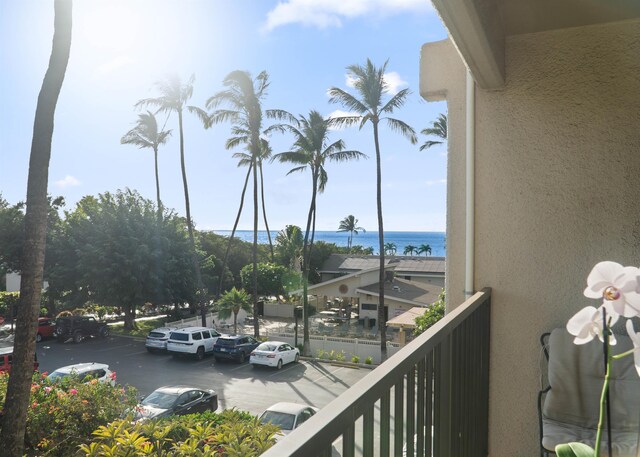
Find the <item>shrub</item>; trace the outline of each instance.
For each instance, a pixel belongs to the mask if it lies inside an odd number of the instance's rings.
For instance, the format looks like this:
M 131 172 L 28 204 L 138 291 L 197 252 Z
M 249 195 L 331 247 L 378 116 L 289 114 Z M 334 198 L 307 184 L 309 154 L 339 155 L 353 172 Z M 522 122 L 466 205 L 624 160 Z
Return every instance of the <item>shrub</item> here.
M 35 373 L 32 382 L 30 404 L 27 414 L 25 445 L 29 455 L 66 456 L 74 455 L 79 444 L 88 442 L 92 431 L 120 417 L 136 405 L 136 390 L 132 388 L 125 388 L 119 385 L 114 386 L 94 380 L 84 384 L 78 377 L 66 378 L 60 382 L 53 383 L 43 374 Z M 0 406 L 4 406 L 8 376 L 3 373 L 0 377 Z
M 80 454 L 90 457 L 108 455 L 112 457 L 130 457 L 155 455 L 218 457 L 254 457 L 260 455 L 275 443 L 275 437 L 279 430 L 277 426 L 270 424 L 262 424 L 256 417 L 244 412 L 233 410 L 227 410 L 219 414 L 212 412 L 133 423 L 129 420 L 118 420 L 99 428 L 93 432 L 94 439 L 91 443 L 80 445 Z
M 438 300 L 428 307 L 424 313 L 424 314 L 415 318 L 416 326 L 414 330 L 414 335 L 419 335 L 425 331 L 441 319 L 445 313 L 445 300 L 446 294 L 443 288 L 440 294 Z
M 352 362 L 355 363 L 359 363 L 360 359 L 358 356 L 354 355 L 353 355 L 351 359 Z
M 370 365 L 373 363 L 373 360 L 371 356 L 370 356 L 365 359 L 364 363 Z

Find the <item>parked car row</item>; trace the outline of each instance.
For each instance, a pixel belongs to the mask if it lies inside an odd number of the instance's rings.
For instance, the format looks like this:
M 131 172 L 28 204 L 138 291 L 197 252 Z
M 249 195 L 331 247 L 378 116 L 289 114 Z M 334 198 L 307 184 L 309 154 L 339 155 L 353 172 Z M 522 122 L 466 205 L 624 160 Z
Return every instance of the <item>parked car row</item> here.
M 189 327 L 183 328 L 161 327 L 151 331 L 146 338 L 145 346 L 149 352 L 165 351 L 175 356 L 190 355 L 199 360 L 203 359 L 205 355 L 212 354 L 217 363 L 223 360 L 230 360 L 242 363 L 248 360 L 253 365 L 263 365 L 281 369 L 284 364 L 299 362 L 299 350 L 284 342 L 260 342 L 252 336 L 244 335 L 231 335 L 221 334 L 213 329 L 202 327 Z

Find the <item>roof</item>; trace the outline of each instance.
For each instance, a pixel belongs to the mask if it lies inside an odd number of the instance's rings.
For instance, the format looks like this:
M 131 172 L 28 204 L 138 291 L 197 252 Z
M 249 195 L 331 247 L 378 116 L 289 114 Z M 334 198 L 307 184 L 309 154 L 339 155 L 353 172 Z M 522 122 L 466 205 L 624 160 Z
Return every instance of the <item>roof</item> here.
M 317 408 L 309 405 L 296 403 L 286 402 L 279 402 L 267 408 L 266 411 L 275 411 L 290 414 L 296 415 L 305 409 L 310 408 L 317 410 Z
M 445 269 L 445 257 L 439 257 L 397 256 L 385 256 L 385 266 L 394 266 L 397 273 L 407 273 L 411 272 L 420 273 L 434 273 L 444 275 Z M 380 257 L 376 255 L 359 255 L 337 254 L 331 254 L 329 258 L 325 261 L 319 273 L 341 273 L 372 269 L 378 267 Z
M 439 295 L 441 291 L 441 287 L 414 281 L 407 280 L 399 278 L 394 278 L 393 283 L 385 282 L 384 287 L 385 297 L 417 304 L 418 305 L 428 305 L 438 300 Z M 378 296 L 379 294 L 379 282 L 363 287 L 357 289 L 358 292 Z
M 164 386 L 157 389 L 154 391 L 159 391 L 178 394 L 181 394 L 187 391 L 194 390 L 205 390 L 198 387 L 183 385 L 177 385 L 173 386 Z
M 387 327 L 388 326 L 404 328 L 415 328 L 415 321 L 416 317 L 423 315 L 426 309 L 425 307 L 413 307 L 402 314 L 391 319 L 386 322 Z
M 80 373 L 86 371 L 90 369 L 107 369 L 110 367 L 106 364 L 93 362 L 86 362 L 84 363 L 80 363 L 61 367 L 55 370 L 56 372 L 63 373 L 71 373 L 72 371 Z

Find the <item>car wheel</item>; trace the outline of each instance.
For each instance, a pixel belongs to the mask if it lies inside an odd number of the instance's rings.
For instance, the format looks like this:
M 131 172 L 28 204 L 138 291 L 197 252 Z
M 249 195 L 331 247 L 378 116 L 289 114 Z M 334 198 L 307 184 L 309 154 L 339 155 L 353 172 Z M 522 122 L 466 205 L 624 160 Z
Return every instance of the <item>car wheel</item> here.
M 196 354 L 196 358 L 199 360 L 203 360 L 204 356 L 204 349 L 202 346 L 198 348 Z
M 294 363 L 298 363 L 299 361 L 299 354 L 296 354 L 295 356 Z
M 38 343 L 42 341 L 42 335 L 39 333 L 37 333 L 36 338 L 36 342 Z
M 277 369 L 280 370 L 282 368 L 283 364 L 282 359 L 279 359 L 277 365 Z
M 245 356 L 244 352 L 241 352 L 240 355 L 239 359 L 239 363 L 244 363 L 245 361 Z
M 83 337 L 83 335 L 81 331 L 75 331 L 73 334 L 73 342 L 75 343 L 79 343 L 82 341 Z
M 109 336 L 109 330 L 107 326 L 101 328 L 99 334 L 101 335 L 99 336 L 104 338 Z

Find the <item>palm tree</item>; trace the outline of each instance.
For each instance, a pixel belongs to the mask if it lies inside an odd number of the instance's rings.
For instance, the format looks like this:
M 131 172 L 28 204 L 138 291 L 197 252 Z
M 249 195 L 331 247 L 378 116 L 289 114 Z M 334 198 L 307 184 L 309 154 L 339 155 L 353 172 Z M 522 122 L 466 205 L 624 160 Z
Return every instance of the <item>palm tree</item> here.
M 276 237 L 276 248 L 280 255 L 282 262 L 288 266 L 292 270 L 298 273 L 302 272 L 301 262 L 303 247 L 303 236 L 300 227 L 293 225 L 287 225 L 284 230 L 281 230 Z
M 383 252 L 390 255 L 395 255 L 395 254 L 397 250 L 397 246 L 396 244 L 392 242 L 387 242 L 389 243 L 385 243 L 384 246 Z
M 254 311 L 254 316 L 258 316 L 257 271 L 258 198 L 258 174 L 261 168 L 261 160 L 268 149 L 262 134 L 263 116 L 262 103 L 269 85 L 268 75 L 264 70 L 253 80 L 248 72 L 236 70 L 226 76 L 223 83 L 227 88 L 215 94 L 206 101 L 207 109 L 214 110 L 209 117 L 209 125 L 227 121 L 232 123 L 231 131 L 233 136 L 226 141 L 226 148 L 231 149 L 241 145 L 245 146 L 246 153 L 238 153 L 233 156 L 241 159 L 239 165 L 248 165 L 249 169 L 243 190 L 243 196 L 251 174 L 253 178 L 254 224 L 254 236 L 252 254 L 253 271 L 252 276 L 252 292 Z M 233 239 L 242 208 L 242 201 L 240 207 L 229 244 Z M 259 324 L 257 319 L 254 319 L 254 336 L 259 337 Z M 223 263 L 223 272 L 229 250 L 228 246 Z M 217 109 L 221 105 L 227 105 L 230 109 Z
M 440 138 L 440 140 L 426 140 L 424 144 L 420 146 L 420 151 L 427 149 L 435 145 L 441 144 L 447 140 L 447 115 L 442 113 L 438 116 L 437 120 L 432 122 L 432 127 L 426 128 L 421 131 L 421 134 L 428 136 L 434 136 Z
M 290 131 L 294 136 L 294 142 L 291 151 L 276 154 L 273 159 L 283 163 L 288 162 L 296 166 L 287 173 L 299 172 L 310 169 L 312 181 L 312 191 L 303 246 L 303 305 L 304 313 L 303 354 L 310 355 L 308 316 L 308 298 L 307 291 L 311 252 L 315 234 L 316 204 L 317 194 L 324 192 L 328 179 L 324 164 L 329 161 L 340 162 L 359 159 L 367 156 L 363 153 L 353 150 L 345 150 L 344 141 L 338 140 L 329 144 L 328 137 L 331 120 L 324 119 L 318 111 L 312 110 L 307 117 L 301 115 L 297 121 L 287 113 L 288 117 L 296 122 L 276 127 Z
M 381 353 L 382 361 L 386 360 L 387 355 L 386 344 L 386 331 L 384 307 L 384 281 L 385 277 L 384 240 L 381 186 L 382 181 L 381 170 L 381 158 L 379 140 L 379 124 L 383 119 L 390 128 L 408 138 L 412 144 L 418 143 L 414 129 L 399 119 L 388 117 L 395 109 L 403 106 L 410 92 L 408 89 L 403 89 L 394 95 L 385 103 L 383 99 L 389 91 L 389 87 L 385 80 L 384 75 L 388 61 L 384 63 L 382 67 L 376 68 L 368 58 L 365 66 L 355 65 L 348 66 L 347 69 L 353 79 L 353 86 L 360 98 L 336 87 L 329 89 L 330 102 L 341 104 L 349 110 L 358 114 L 339 117 L 332 119 L 337 126 L 347 126 L 358 125 L 361 130 L 369 121 L 373 128 L 373 136 L 376 154 L 377 186 L 377 202 L 379 245 L 380 253 L 378 326 L 381 338 Z
M 184 147 L 183 116 L 184 109 L 198 116 L 203 123 L 207 124 L 208 118 L 206 112 L 195 106 L 186 105 L 193 93 L 193 84 L 196 76 L 192 75 L 184 85 L 177 75 L 172 75 L 162 80 L 157 82 L 156 86 L 160 94 L 160 97 L 143 99 L 137 102 L 135 106 L 140 107 L 154 106 L 160 112 L 170 113 L 175 112 L 178 117 L 178 123 L 180 143 L 180 159 L 185 202 L 187 225 L 191 248 L 191 255 L 196 277 L 197 291 L 197 296 L 201 313 L 202 325 L 206 327 L 206 320 L 205 293 L 196 251 L 193 221 L 191 217 L 188 186 L 185 162 Z
M 413 255 L 414 252 L 418 249 L 416 246 L 410 245 L 406 245 L 403 252 L 405 256 L 406 255 Z
M 20 294 L 20 298 L 15 335 L 12 373 L 8 383 L 3 412 L 3 424 L 0 434 L 3 450 L 2 455 L 19 456 L 24 455 L 24 439 L 30 396 L 36 335 L 36 324 L 39 314 L 42 289 L 48 212 L 49 206 L 47 197 L 48 175 L 56 105 L 65 75 L 70 53 L 72 24 L 72 2 L 68 0 L 56 0 L 54 4 L 54 33 L 51 55 L 38 98 L 35 116 L 29 166 L 27 189 L 26 212 L 24 220 L 24 242 Z
M 417 253 L 420 254 L 425 253 L 425 256 L 430 255 L 431 255 L 432 251 L 432 249 L 429 244 L 423 244 L 417 249 Z
M 348 245 L 349 252 L 351 252 L 353 238 L 353 234 L 358 235 L 359 230 L 366 234 L 366 230 L 362 227 L 357 226 L 358 220 L 352 215 L 350 215 L 341 220 L 337 232 L 349 232 Z
M 218 314 L 218 319 L 226 319 L 233 313 L 234 334 L 237 334 L 237 316 L 240 310 L 242 309 L 248 312 L 252 310 L 250 297 L 244 289 L 239 290 L 234 287 L 222 295 L 217 304 Z
M 155 115 L 148 110 L 147 113 L 139 115 L 135 127 L 128 131 L 121 139 L 121 144 L 132 144 L 142 148 L 151 148 L 154 153 L 154 160 L 156 187 L 156 193 L 158 213 L 158 217 L 162 218 L 162 208 L 160 196 L 160 189 L 158 167 L 158 150 L 159 146 L 165 144 L 171 134 L 171 130 L 166 131 L 162 130 L 158 131 L 158 124 Z

